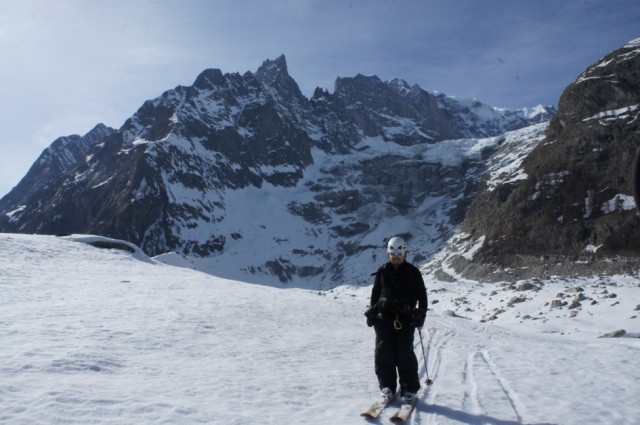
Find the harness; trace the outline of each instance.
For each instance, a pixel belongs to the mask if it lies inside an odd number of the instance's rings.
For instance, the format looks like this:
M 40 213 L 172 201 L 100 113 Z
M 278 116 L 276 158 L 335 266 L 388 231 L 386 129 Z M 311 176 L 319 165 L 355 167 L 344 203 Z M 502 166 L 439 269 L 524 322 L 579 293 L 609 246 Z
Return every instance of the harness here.
M 390 285 L 400 297 L 398 298 L 388 298 L 381 295 L 376 304 L 377 309 L 381 315 L 385 315 L 387 308 L 388 310 L 390 304 L 395 311 L 392 312 L 394 330 L 401 330 L 403 327 L 401 320 L 401 316 L 409 317 L 416 302 L 415 297 L 405 297 L 404 291 L 400 290 L 398 283 L 391 276 L 385 276 L 384 270 L 384 266 L 371 275 L 373 276 L 378 275 L 381 280 L 381 286 Z

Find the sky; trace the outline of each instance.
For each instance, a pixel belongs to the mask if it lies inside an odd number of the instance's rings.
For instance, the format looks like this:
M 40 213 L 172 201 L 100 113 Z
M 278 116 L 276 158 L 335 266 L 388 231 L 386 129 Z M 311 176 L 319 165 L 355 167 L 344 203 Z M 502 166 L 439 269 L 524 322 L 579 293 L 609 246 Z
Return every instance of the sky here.
M 297 82 L 304 95 L 310 97 L 317 86 L 332 91 L 336 77 L 375 75 L 386 81 L 398 77 L 431 92 L 438 92 L 461 98 L 475 98 L 491 106 L 514 109 L 539 105 L 556 105 L 563 89 L 591 64 L 640 35 L 640 3 L 635 0 L 586 0 L 576 1 L 534 0 L 113 0 L 102 2 L 79 0 L 0 0 L 0 198 L 16 185 L 45 148 L 58 137 L 74 134 L 84 135 L 100 122 L 117 129 L 145 102 L 179 85 L 191 85 L 202 70 L 215 67 L 226 73 L 256 71 L 263 61 L 285 54 L 289 73 Z

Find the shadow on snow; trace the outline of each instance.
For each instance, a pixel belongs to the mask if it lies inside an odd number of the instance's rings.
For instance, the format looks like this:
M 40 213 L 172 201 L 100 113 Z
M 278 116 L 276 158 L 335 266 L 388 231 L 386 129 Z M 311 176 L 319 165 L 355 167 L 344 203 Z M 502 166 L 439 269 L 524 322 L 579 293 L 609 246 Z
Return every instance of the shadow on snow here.
M 443 406 L 427 404 L 429 405 L 417 405 L 416 410 L 424 414 L 432 413 L 469 425 L 481 425 L 485 424 L 500 425 L 558 425 L 551 423 L 527 423 L 518 421 L 498 419 L 484 414 L 473 414 Z

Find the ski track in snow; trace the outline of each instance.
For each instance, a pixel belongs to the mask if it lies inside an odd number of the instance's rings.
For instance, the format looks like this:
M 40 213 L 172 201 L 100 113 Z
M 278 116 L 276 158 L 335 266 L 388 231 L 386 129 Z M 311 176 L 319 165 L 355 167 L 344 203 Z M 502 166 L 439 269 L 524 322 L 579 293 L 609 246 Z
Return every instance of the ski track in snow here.
M 450 321 L 443 318 L 430 319 L 429 338 L 424 339 L 432 387 L 424 386 L 419 395 L 420 402 L 410 420 L 412 424 L 438 424 L 509 425 L 528 424 L 535 425 L 570 424 L 637 424 L 632 401 L 622 413 L 617 405 L 613 410 L 602 404 L 602 395 L 606 393 L 612 403 L 619 401 L 613 389 L 630 382 L 637 388 L 639 382 L 638 373 L 625 379 L 625 384 L 618 383 L 615 378 L 606 383 L 597 381 L 602 377 L 602 369 L 596 378 L 589 365 L 575 361 L 590 348 L 573 343 L 542 342 L 539 337 L 530 342 L 528 335 L 517 335 L 486 324 L 469 324 L 464 320 L 458 322 L 464 326 L 459 329 Z M 568 363 L 565 377 L 555 371 L 571 359 L 578 367 L 570 368 Z M 555 347 L 552 353 L 545 353 L 545 344 Z M 426 375 L 420 359 L 423 382 Z M 421 356 L 419 340 L 415 351 Z M 632 350 L 637 353 L 639 348 L 634 342 Z M 521 367 L 520 361 L 530 363 L 525 367 Z M 631 393 L 621 389 L 630 398 Z M 527 399 L 534 399 L 529 406 Z M 599 399 L 597 406 L 592 404 Z
M 428 394 L 428 398 L 422 395 L 421 400 L 426 404 L 420 404 L 416 410 L 421 413 L 413 416 L 411 423 L 416 424 L 426 423 L 433 424 L 439 423 L 496 424 L 518 424 L 523 423 L 522 415 L 518 412 L 525 410 L 518 400 L 518 395 L 511 388 L 508 382 L 502 378 L 498 369 L 491 359 L 489 353 L 485 350 L 480 350 L 472 346 L 464 349 L 456 348 L 459 353 L 455 358 L 462 358 L 463 369 L 454 369 L 454 374 L 459 374 L 460 390 L 458 397 L 460 410 L 455 410 L 439 405 L 439 390 L 446 391 L 447 381 L 443 384 L 443 380 L 448 380 L 449 367 L 442 367 L 442 357 L 450 358 L 454 354 L 449 352 L 452 344 L 450 340 L 455 340 L 457 333 L 453 331 L 447 331 L 442 337 L 430 339 L 429 347 L 433 347 L 429 351 L 435 351 L 435 361 L 430 363 L 432 378 L 434 382 L 431 388 L 426 387 L 423 391 Z M 499 410 L 504 413 L 500 419 L 487 415 L 487 408 L 491 411 Z M 436 331 L 431 335 L 436 335 L 441 332 Z M 444 418 L 449 418 L 452 422 Z
M 138 259 L 125 251 L 100 249 L 55 237 L 0 234 L 0 423 L 12 425 L 35 424 L 366 424 L 358 415 L 379 394 L 373 368 L 374 332 L 365 325 L 363 313 L 371 288 L 354 289 L 343 293 L 274 288 L 220 279 L 206 274 Z M 591 337 L 547 334 L 524 327 L 501 327 L 493 324 L 430 314 L 422 332 L 431 386 L 422 385 L 419 404 L 408 422 L 413 424 L 530 425 L 555 424 L 637 424 L 637 395 L 640 391 L 639 339 L 598 340 Z M 427 378 L 418 334 L 414 348 L 419 360 L 421 383 Z M 400 402 L 396 400 L 377 422 L 385 424 Z

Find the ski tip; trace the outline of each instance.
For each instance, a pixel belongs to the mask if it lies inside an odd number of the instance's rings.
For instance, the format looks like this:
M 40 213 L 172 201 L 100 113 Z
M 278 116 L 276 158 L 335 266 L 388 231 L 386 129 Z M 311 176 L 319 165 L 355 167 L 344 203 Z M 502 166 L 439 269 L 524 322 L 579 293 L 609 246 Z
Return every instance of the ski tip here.
M 365 413 L 361 413 L 360 415 L 364 420 L 368 422 L 375 423 L 379 417 L 379 416 L 369 414 Z
M 370 410 L 372 409 L 360 413 L 360 416 L 370 420 L 374 420 L 378 418 L 381 412 L 381 410 Z

